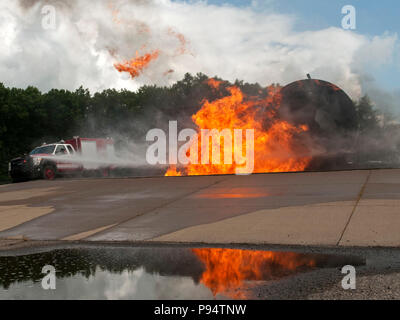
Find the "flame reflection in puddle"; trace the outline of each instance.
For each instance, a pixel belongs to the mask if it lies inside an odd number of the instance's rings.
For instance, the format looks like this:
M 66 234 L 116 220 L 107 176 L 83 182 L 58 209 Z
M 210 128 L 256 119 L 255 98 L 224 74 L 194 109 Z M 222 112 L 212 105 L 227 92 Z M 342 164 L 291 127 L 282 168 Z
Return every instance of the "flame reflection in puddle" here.
M 16 256 L 0 256 L 0 299 L 135 299 L 242 299 L 251 298 L 247 289 L 261 281 L 277 280 L 303 272 L 311 271 L 317 268 L 343 266 L 347 264 L 357 265 L 364 264 L 365 260 L 357 257 L 254 250 L 219 248 L 155 247 L 116 247 L 61 249 Z M 43 290 L 40 284 L 43 277 L 42 270 L 43 265 L 52 265 L 56 268 L 57 290 L 51 291 Z

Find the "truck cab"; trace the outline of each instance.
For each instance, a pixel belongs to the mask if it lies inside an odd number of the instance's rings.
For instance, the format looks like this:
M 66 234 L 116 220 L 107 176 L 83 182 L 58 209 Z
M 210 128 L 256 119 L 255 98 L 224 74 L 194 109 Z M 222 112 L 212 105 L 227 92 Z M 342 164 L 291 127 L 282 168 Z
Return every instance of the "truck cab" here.
M 76 173 L 82 171 L 82 166 L 75 158 L 76 151 L 72 145 L 61 142 L 60 143 L 46 144 L 35 148 L 27 155 L 17 158 L 11 160 L 9 164 L 9 174 L 13 181 L 25 180 L 27 179 L 42 178 L 52 180 L 59 174 Z
M 71 139 L 49 144 L 44 144 L 33 149 L 30 153 L 20 157 L 12 159 L 9 163 L 9 175 L 14 182 L 22 180 L 41 178 L 52 180 L 58 175 L 73 174 L 79 174 L 83 173 L 96 176 L 109 177 L 110 171 L 114 168 L 111 164 L 115 158 L 114 149 L 114 141 L 110 138 L 81 138 L 76 136 Z

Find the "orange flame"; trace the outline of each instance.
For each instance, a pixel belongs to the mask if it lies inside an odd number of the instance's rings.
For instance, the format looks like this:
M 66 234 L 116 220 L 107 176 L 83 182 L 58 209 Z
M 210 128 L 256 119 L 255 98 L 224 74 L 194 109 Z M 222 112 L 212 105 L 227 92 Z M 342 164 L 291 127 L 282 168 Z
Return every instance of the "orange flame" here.
M 219 81 L 213 78 L 211 78 L 207 80 L 207 84 L 211 87 L 215 89 L 219 89 L 219 87 L 222 82 L 223 81 Z
M 187 41 L 184 35 L 181 33 L 175 31 L 171 28 L 168 28 L 168 34 L 172 36 L 176 37 L 179 42 L 180 45 L 176 52 L 177 55 L 182 55 L 186 53 L 187 53 L 186 44 L 187 46 Z
M 234 137 L 233 129 L 254 129 L 254 150 L 248 150 L 254 154 L 254 173 L 265 172 L 277 172 L 304 171 L 311 158 L 306 146 L 300 143 L 299 137 L 308 131 L 307 125 L 296 126 L 278 118 L 277 112 L 281 102 L 280 87 L 272 86 L 267 88 L 257 97 L 248 97 L 236 86 L 227 87 L 229 95 L 211 102 L 205 101 L 199 111 L 191 117 L 193 121 L 197 126 L 199 134 L 200 129 L 216 129 L 220 132 L 225 129 L 229 129 Z M 202 145 L 203 141 L 198 137 L 198 154 L 199 164 L 191 163 L 180 169 L 180 174 L 193 175 L 230 174 L 236 173 L 236 168 L 240 166 L 233 161 L 229 164 L 222 159 L 221 164 L 200 164 Z M 210 78 L 207 83 L 214 89 L 219 89 L 221 82 Z M 225 142 L 220 140 L 220 153 L 223 158 Z M 242 138 L 242 153 L 246 154 L 246 140 Z M 212 153 L 212 145 L 210 142 L 209 148 L 210 156 Z M 168 175 L 173 175 L 173 170 L 168 170 Z M 232 149 L 232 154 L 240 151 Z
M 295 272 L 302 268 L 311 268 L 316 266 L 316 260 L 298 253 L 288 252 L 256 251 L 250 250 L 212 248 L 192 249 L 194 253 L 205 265 L 206 270 L 202 274 L 200 281 L 211 290 L 214 295 L 224 292 L 228 292 L 241 286 L 245 280 L 268 280 L 284 276 Z
M 165 174 L 165 176 L 182 176 L 182 175 L 178 170 L 177 172 L 176 166 L 171 166 L 167 171 Z
M 159 50 L 154 50 L 153 52 L 145 54 L 141 56 L 138 55 L 138 52 L 136 52 L 136 57 L 128 61 L 126 61 L 122 63 L 115 63 L 114 66 L 119 72 L 128 72 L 131 76 L 133 78 L 137 77 L 143 70 L 145 68 L 149 65 L 150 62 L 158 58 L 159 54 Z

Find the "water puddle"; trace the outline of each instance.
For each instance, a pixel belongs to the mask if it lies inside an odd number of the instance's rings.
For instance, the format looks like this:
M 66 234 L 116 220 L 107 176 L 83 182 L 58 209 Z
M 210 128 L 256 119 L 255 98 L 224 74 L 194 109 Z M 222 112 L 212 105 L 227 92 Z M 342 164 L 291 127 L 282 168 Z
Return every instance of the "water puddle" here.
M 242 289 L 246 286 L 259 281 L 277 280 L 303 272 L 311 271 L 318 268 L 341 267 L 347 264 L 355 265 L 365 265 L 365 260 L 358 257 L 285 252 L 216 248 L 187 248 L 144 247 L 140 248 L 107 248 L 65 249 L 19 256 L 0 257 L 0 299 L 223 299 L 248 298 Z M 43 274 L 41 269 L 46 265 L 54 266 L 56 273 L 56 290 L 43 290 L 42 285 Z

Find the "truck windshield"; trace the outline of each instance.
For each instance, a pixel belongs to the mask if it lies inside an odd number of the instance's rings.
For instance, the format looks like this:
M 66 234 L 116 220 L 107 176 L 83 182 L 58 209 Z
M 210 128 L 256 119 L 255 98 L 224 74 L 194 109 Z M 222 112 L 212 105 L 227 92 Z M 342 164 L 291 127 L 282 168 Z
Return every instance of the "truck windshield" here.
M 50 146 L 45 146 L 36 148 L 30 152 L 30 155 L 39 154 L 52 154 L 54 150 L 55 146 L 56 145 L 48 145 Z

